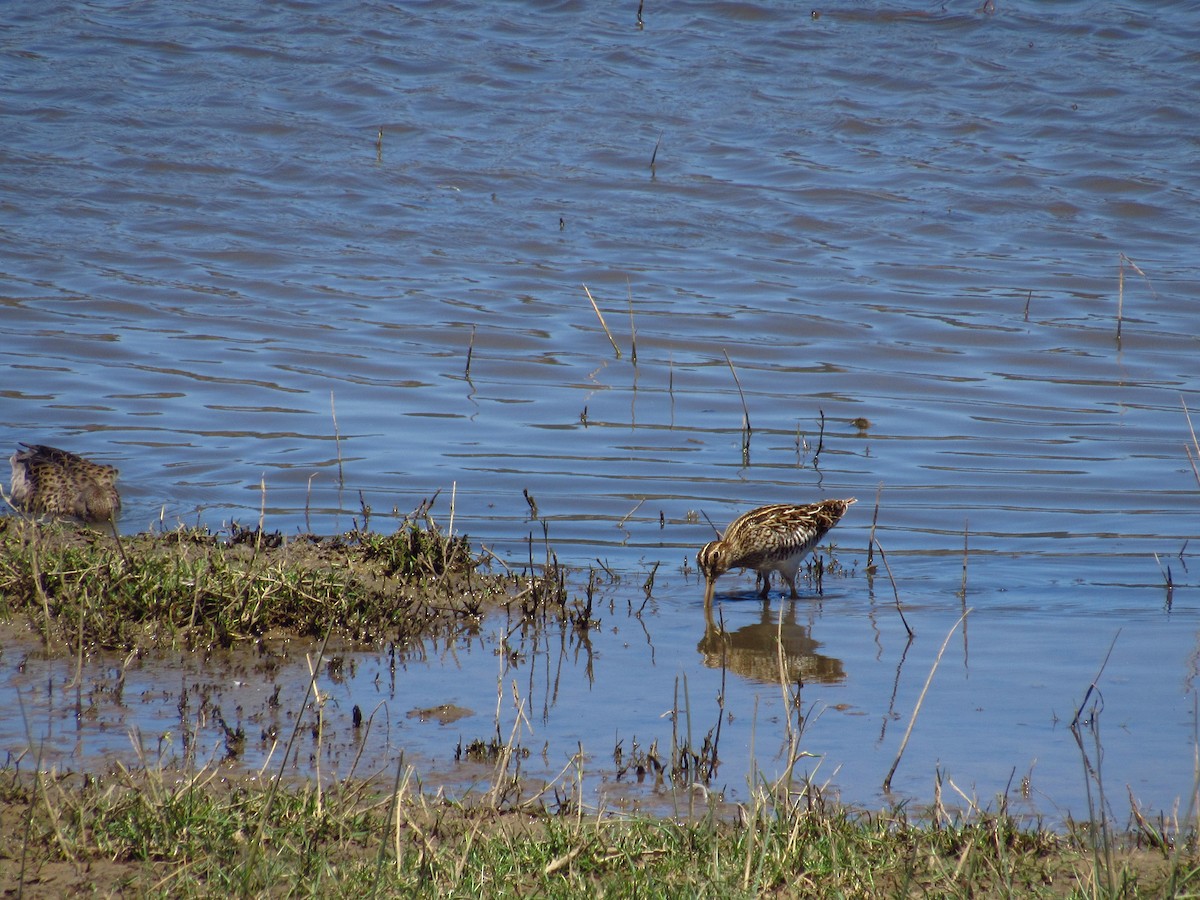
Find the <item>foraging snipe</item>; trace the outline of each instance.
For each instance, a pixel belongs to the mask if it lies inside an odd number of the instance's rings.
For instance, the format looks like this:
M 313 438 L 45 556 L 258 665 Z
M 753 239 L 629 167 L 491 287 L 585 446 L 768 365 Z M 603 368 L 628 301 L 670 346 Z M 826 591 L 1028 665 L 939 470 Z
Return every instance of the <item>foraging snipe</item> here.
M 767 597 L 771 571 L 778 571 L 790 587 L 792 599 L 797 597 L 795 579 L 803 559 L 857 500 L 853 499 L 827 500 L 801 506 L 785 504 L 769 505 L 755 509 L 735 519 L 727 528 L 721 538 L 710 542 L 698 552 L 697 563 L 706 580 L 705 605 L 711 604 L 717 578 L 732 568 L 752 568 L 763 577 L 762 597 Z
M 11 499 L 14 506 L 33 513 L 76 517 L 86 521 L 97 522 L 111 520 L 121 504 L 115 484 L 119 471 L 111 466 L 92 462 L 73 453 L 44 445 L 21 444 L 24 448 L 11 455 Z

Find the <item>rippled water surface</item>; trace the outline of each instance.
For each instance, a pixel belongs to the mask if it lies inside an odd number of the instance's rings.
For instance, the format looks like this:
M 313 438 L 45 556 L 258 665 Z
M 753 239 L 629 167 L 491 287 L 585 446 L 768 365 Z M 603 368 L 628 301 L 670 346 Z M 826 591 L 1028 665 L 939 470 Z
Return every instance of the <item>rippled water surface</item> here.
M 685 689 L 697 738 L 722 718 L 718 788 L 745 799 L 750 765 L 773 766 L 791 714 L 773 677 L 781 618 L 789 676 L 801 676 L 807 770 L 848 800 L 874 804 L 945 635 L 971 610 L 946 647 L 892 785 L 901 797 L 928 802 L 938 773 L 983 805 L 1005 791 L 1037 812 L 1086 814 L 1083 763 L 1068 724 L 1098 672 L 1104 779 L 1111 795 L 1167 811 L 1194 792 L 1198 607 L 1195 583 L 1198 479 L 1185 450 L 1197 396 L 1200 19 L 1191 5 L 846 3 L 812 9 L 785 2 L 645 4 L 645 28 L 636 27 L 636 4 L 300 3 L 8 4 L 0 14 L 0 316 L 3 326 L 0 434 L 80 451 L 121 468 L 123 529 L 258 522 L 288 534 L 347 530 L 369 504 L 376 529 L 440 491 L 433 513 L 514 567 L 550 545 L 564 564 L 604 573 L 592 637 L 516 633 L 500 618 L 455 645 L 350 654 L 346 670 L 323 675 L 344 730 L 351 706 L 378 712 L 361 767 L 385 772 L 402 751 L 453 781 L 453 744 L 490 734 L 513 723 L 512 682 L 525 704 L 529 769 L 555 775 L 583 744 L 596 792 L 614 779 L 613 745 L 671 740 L 671 717 Z M 89 662 L 99 725 L 76 722 L 69 663 L 38 660 L 10 641 L 2 657 L 10 707 L 21 692 L 32 731 L 11 722 L 2 737 L 15 752 L 42 735 L 75 768 L 102 752 L 128 753 L 130 726 L 152 736 L 198 722 L 196 741 L 216 752 L 222 735 L 196 704 L 200 685 L 221 685 L 226 719 L 257 716 L 280 679 L 298 708 L 307 676 L 300 647 L 266 668 L 218 658 Z M 706 626 L 692 560 L 711 528 L 760 503 L 855 496 L 861 500 L 832 535 L 841 569 L 796 603 L 754 600 L 752 577 L 722 579 L 713 626 Z M 446 725 L 407 713 L 444 704 L 473 711 Z M 891 569 L 866 570 L 877 496 L 875 535 Z M 723 626 L 733 644 L 723 671 L 712 638 Z M 916 637 L 910 644 L 895 608 L 897 594 Z M 100 688 L 126 668 L 119 699 Z

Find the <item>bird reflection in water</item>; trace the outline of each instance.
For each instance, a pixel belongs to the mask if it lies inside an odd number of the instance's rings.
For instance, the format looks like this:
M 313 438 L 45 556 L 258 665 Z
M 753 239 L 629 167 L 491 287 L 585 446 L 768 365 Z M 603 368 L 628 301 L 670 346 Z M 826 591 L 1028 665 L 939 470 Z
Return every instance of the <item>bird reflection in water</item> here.
M 747 678 L 766 683 L 780 684 L 780 655 L 776 646 L 782 642 L 782 662 L 786 681 L 790 683 L 837 683 L 846 679 L 842 660 L 817 652 L 821 644 L 812 638 L 809 626 L 796 623 L 796 602 L 785 602 L 781 609 L 782 623 L 771 613 L 770 602 L 764 601 L 761 606 L 760 621 L 727 632 L 715 620 L 711 606 L 705 608 L 705 633 L 698 646 L 705 665 L 714 668 L 724 667 Z

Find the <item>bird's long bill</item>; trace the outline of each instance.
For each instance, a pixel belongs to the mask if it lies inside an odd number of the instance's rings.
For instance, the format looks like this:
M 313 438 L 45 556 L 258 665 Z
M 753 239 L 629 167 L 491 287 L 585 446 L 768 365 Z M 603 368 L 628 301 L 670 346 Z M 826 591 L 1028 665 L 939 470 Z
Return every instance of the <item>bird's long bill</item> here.
M 715 590 L 716 579 L 712 577 L 708 577 L 706 580 L 706 586 L 704 600 L 705 608 L 708 609 L 711 605 Z

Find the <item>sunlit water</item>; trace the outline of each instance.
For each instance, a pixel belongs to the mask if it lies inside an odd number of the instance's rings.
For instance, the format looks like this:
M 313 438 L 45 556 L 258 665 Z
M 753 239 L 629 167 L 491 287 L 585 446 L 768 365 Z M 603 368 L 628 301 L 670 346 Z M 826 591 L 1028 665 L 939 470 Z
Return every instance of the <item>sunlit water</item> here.
M 557 775 L 583 744 L 593 796 L 614 779 L 613 746 L 668 742 L 684 690 L 696 740 L 723 717 L 716 787 L 744 800 L 753 762 L 772 775 L 793 713 L 770 676 L 769 631 L 783 614 L 805 722 L 802 769 L 849 801 L 874 804 L 943 641 L 964 611 L 931 682 L 892 785 L 898 798 L 929 802 L 940 772 L 944 798 L 993 804 L 998 793 L 1045 815 L 1087 814 L 1083 759 L 1068 725 L 1092 682 L 1106 793 L 1119 816 L 1132 795 L 1149 809 L 1185 808 L 1195 786 L 1197 605 L 1192 549 L 1198 492 L 1184 407 L 1197 402 L 1198 19 L 1188 4 L 1060 3 L 945 12 L 871 3 L 811 10 L 783 2 L 648 5 L 638 30 L 634 4 L 275 4 L 233 15 L 224 4 L 11 4 L 0 11 L 0 309 L 5 345 L 0 426 L 7 440 L 48 442 L 120 466 L 125 529 L 265 522 L 287 534 L 346 530 L 370 505 L 375 529 L 440 491 L 433 512 L 514 567 L 553 551 L 576 570 L 608 570 L 589 647 L 573 635 L 519 634 L 501 617 L 457 645 L 353 656 L 354 677 L 321 676 L 340 741 L 353 705 L 376 715 L 357 770 L 391 771 L 402 751 L 439 779 L 462 779 L 453 746 L 496 733 L 511 734 L 516 683 L 529 771 Z M 4 648 L 9 709 L 22 697 L 29 729 L 11 715 L 3 737 L 15 753 L 46 738 L 56 764 L 86 769 L 102 751 L 130 755 L 128 729 L 175 755 L 191 721 L 198 760 L 222 753 L 223 733 L 197 703 L 196 685 L 221 683 L 225 721 L 247 720 L 247 766 L 260 759 L 258 716 L 296 714 L 308 678 L 300 647 L 280 669 L 220 659 L 132 660 L 117 703 L 102 689 L 85 718 L 69 661 L 44 663 L 18 643 Z M 843 571 L 795 604 L 753 600 L 753 578 L 723 578 L 716 610 L 739 650 L 722 669 L 710 649 L 692 559 L 712 530 L 755 504 L 858 496 L 860 501 L 832 535 Z M 474 712 L 445 726 L 407 713 L 446 702 Z M 85 685 L 115 680 L 124 662 L 94 658 Z M 876 536 L 891 570 L 866 571 L 876 496 Z M 916 638 L 910 644 L 894 604 L 897 592 Z M 358 749 L 324 759 L 345 773 Z M 620 358 L 588 301 L 594 295 Z M 281 680 L 280 707 L 264 705 Z

